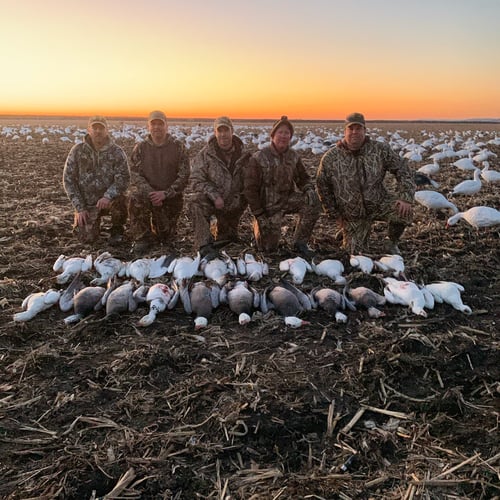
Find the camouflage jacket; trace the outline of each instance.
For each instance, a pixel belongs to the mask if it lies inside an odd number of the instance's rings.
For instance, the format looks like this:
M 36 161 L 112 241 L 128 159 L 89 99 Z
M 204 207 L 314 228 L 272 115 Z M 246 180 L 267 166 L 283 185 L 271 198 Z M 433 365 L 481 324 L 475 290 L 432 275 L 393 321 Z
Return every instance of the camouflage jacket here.
M 237 136 L 233 136 L 234 151 L 230 162 L 227 161 L 218 147 L 216 137 L 212 136 L 208 143 L 198 154 L 194 159 L 192 164 L 191 179 L 191 186 L 193 193 L 198 194 L 204 193 L 212 202 L 219 196 L 223 198 L 225 207 L 229 210 L 235 208 L 246 206 L 246 201 L 243 195 L 243 173 L 250 158 L 250 152 L 245 149 L 242 141 Z
M 396 197 L 404 201 L 412 203 L 415 189 L 415 185 L 413 177 L 406 160 L 402 158 L 391 149 L 389 145 L 367 139 L 360 150 L 353 152 L 348 149 L 343 141 L 339 141 L 335 146 L 325 153 L 321 160 L 316 179 L 317 189 L 323 206 L 326 210 L 349 220 L 366 217 L 390 197 L 384 183 L 384 179 L 387 172 L 393 173 L 397 181 L 398 189 Z
M 159 146 L 154 144 L 149 134 L 143 142 L 136 144 L 131 155 L 131 189 L 145 195 L 153 191 L 168 191 L 168 197 L 181 196 L 186 188 L 190 174 L 188 154 L 184 145 L 168 133 L 165 143 Z
M 105 197 L 111 200 L 126 192 L 130 178 L 127 157 L 123 149 L 110 140 L 105 146 L 98 151 L 94 148 L 91 138 L 87 133 L 83 142 L 74 146 L 70 151 L 65 164 L 63 174 L 63 185 L 69 199 L 76 211 L 80 212 L 94 207 L 100 198 Z
M 248 201 L 253 214 L 257 216 L 264 214 L 270 216 L 285 209 L 290 195 L 295 191 L 299 190 L 305 193 L 310 189 L 314 189 L 314 185 L 303 164 L 297 152 L 290 148 L 282 154 L 278 153 L 272 144 L 253 154 L 245 173 L 244 182 L 244 193 Z

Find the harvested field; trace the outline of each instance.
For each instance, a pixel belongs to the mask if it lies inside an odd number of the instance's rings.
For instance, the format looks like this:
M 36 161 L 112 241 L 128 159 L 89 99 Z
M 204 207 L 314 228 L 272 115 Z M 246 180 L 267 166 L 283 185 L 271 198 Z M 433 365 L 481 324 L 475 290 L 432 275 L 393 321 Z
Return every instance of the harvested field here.
M 414 222 L 405 233 L 401 246 L 408 278 L 421 284 L 447 279 L 464 285 L 463 299 L 474 311 L 468 316 L 444 304 L 437 304 L 425 319 L 400 306 L 385 306 L 386 317 L 370 319 L 365 309 L 347 313 L 349 322 L 340 325 L 323 311 L 312 311 L 302 316 L 311 323 L 296 330 L 285 326 L 282 318 L 274 314 L 258 315 L 249 325 L 240 326 L 236 316 L 223 306 L 216 310 L 207 329 L 194 331 L 192 319 L 180 307 L 162 314 L 147 329 L 136 326 L 147 307 L 103 322 L 101 314 L 70 328 L 62 322 L 66 314 L 54 306 L 24 324 L 11 320 L 28 294 L 58 287 L 52 266 L 59 255 L 77 256 L 109 250 L 120 259 L 131 260 L 129 241 L 111 250 L 104 240 L 94 247 L 82 247 L 71 235 L 72 212 L 61 183 L 63 164 L 72 143 L 60 141 L 63 133 L 46 134 L 48 126 L 84 126 L 84 122 L 30 121 L 30 132 L 18 133 L 25 121 L 2 120 L 0 127 L 14 127 L 19 138 L 0 134 L 0 497 L 6 499 L 267 499 L 500 499 L 499 395 L 500 227 L 475 231 L 463 221 L 445 230 L 446 214 L 433 214 L 416 205 Z M 380 136 L 398 130 L 401 137 L 421 144 L 432 133 L 443 142 L 472 138 L 500 156 L 500 146 L 487 142 L 500 133 L 500 124 L 410 123 L 369 124 Z M 322 215 L 311 244 L 320 258 L 341 259 L 352 281 L 382 291 L 379 278 L 353 273 L 348 257 L 337 249 L 335 222 Z M 478 204 L 500 208 L 500 185 L 485 184 L 478 194 L 455 201 L 462 211 Z M 156 247 L 151 256 L 175 251 L 190 256 L 192 248 L 190 221 L 183 215 L 178 241 L 169 248 Z M 441 170 L 435 177 L 444 193 L 471 174 L 452 167 L 451 160 L 441 162 Z M 280 279 L 279 261 L 290 256 L 288 234 L 284 234 L 284 246 L 268 259 L 272 272 L 256 285 L 261 290 Z M 338 130 L 338 124 L 298 124 L 297 135 Z M 384 225 L 374 227 L 372 255 L 383 254 Z M 302 288 L 307 291 L 319 284 L 331 286 L 329 279 L 308 274 Z M 303 156 L 312 173 L 316 171 L 321 155 L 306 151 Z M 250 244 L 250 218 L 247 214 L 241 224 L 241 237 Z M 135 141 L 128 136 L 116 139 L 130 154 Z M 230 256 L 237 256 L 246 247 L 245 243 L 226 247 Z M 499 156 L 490 159 L 491 168 L 500 170 Z M 189 153 L 194 155 L 202 143 L 195 143 Z M 259 134 L 260 124 L 246 124 Z M 178 124 L 188 132 L 193 124 Z M 432 162 L 426 158 L 412 167 Z

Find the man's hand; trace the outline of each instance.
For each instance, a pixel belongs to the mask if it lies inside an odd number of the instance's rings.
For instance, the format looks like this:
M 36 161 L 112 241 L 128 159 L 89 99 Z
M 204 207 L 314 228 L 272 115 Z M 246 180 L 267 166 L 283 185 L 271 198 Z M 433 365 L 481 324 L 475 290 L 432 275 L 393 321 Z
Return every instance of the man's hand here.
M 412 205 L 409 203 L 402 200 L 397 200 L 395 203 L 396 210 L 400 217 L 406 218 L 410 216 L 412 213 Z
M 96 205 L 97 209 L 102 210 L 110 208 L 111 200 L 105 197 L 103 197 L 98 200 Z
M 164 191 L 154 191 L 149 194 L 149 197 L 153 206 L 161 206 L 163 202 L 166 198 L 166 195 Z
M 89 220 L 89 212 L 85 210 L 86 211 L 77 212 L 76 215 L 76 222 L 79 227 L 83 227 L 87 225 Z

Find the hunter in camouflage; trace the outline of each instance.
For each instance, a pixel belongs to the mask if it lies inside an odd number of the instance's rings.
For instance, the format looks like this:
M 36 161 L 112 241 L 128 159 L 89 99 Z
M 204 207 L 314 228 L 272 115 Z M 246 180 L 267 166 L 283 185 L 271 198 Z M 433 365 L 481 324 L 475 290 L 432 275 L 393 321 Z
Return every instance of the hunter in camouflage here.
M 326 152 L 320 163 L 316 180 L 318 193 L 325 210 L 336 218 L 341 228 L 343 235 L 342 247 L 351 253 L 359 253 L 367 250 L 372 225 L 374 221 L 386 221 L 388 225 L 388 234 L 390 243 L 387 249 L 390 253 L 399 253 L 398 242 L 407 224 L 411 223 L 413 197 L 415 190 L 414 180 L 406 160 L 398 155 L 386 144 L 370 140 L 367 136 L 364 116 L 359 113 L 353 113 L 347 117 L 345 125 L 345 136 L 333 148 Z M 388 171 L 397 179 L 398 190 L 397 194 L 389 193 L 384 185 L 384 179 Z
M 109 136 L 107 120 L 101 116 L 94 116 L 89 119 L 87 133 L 83 142 L 74 146 L 70 151 L 66 160 L 63 173 L 63 185 L 69 199 L 75 210 L 74 225 L 74 230 L 81 242 L 93 242 L 100 236 L 101 216 L 110 214 L 112 223 L 110 239 L 111 244 L 118 243 L 122 238 L 127 217 L 126 201 L 125 194 L 129 181 L 129 172 L 127 158 L 124 150 L 114 143 Z
M 234 242 L 238 240 L 238 227 L 240 219 L 248 204 L 242 192 L 243 188 L 243 172 L 251 156 L 244 146 L 240 138 L 235 135 L 232 122 L 226 115 L 216 119 L 214 123 L 214 135 L 209 139 L 208 143 L 193 160 L 191 175 L 191 189 L 192 193 L 190 208 L 194 229 L 194 247 L 195 251 L 202 249 L 202 253 L 208 251 L 214 240 Z M 217 220 L 216 224 L 212 225 L 213 235 L 211 229 L 211 219 L 214 215 Z
M 290 141 L 294 131 L 293 126 L 285 115 L 273 125 L 271 133 L 271 144 L 253 155 L 246 170 L 244 182 L 244 193 L 249 203 L 254 218 L 253 227 L 254 235 L 258 249 L 267 252 L 272 252 L 277 249 L 280 239 L 284 216 L 288 214 L 298 214 L 298 218 L 295 228 L 293 239 L 294 249 L 308 257 L 312 255 L 307 245 L 320 214 L 320 206 L 313 182 L 306 170 L 297 152 L 290 148 Z
M 131 236 L 134 241 L 134 249 L 139 253 L 147 251 L 154 241 L 171 244 L 176 234 L 178 220 L 183 208 L 184 192 L 188 182 L 190 173 L 188 155 L 184 145 L 168 133 L 167 119 L 163 111 L 152 111 L 148 119 L 148 129 L 149 133 L 145 140 L 135 146 L 131 156 L 131 179 L 129 191 L 129 204 L 130 230 Z

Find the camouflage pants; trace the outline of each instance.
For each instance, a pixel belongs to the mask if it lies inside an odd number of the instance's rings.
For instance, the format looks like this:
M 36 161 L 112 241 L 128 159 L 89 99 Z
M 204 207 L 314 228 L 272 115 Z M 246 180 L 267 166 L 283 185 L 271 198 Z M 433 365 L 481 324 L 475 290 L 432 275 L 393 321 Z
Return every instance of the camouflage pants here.
M 214 207 L 213 202 L 204 195 L 200 195 L 194 194 L 191 198 L 189 204 L 189 210 L 192 219 L 194 231 L 193 237 L 195 250 L 216 240 L 227 240 L 234 241 L 238 239 L 238 227 L 241 217 L 246 209 L 245 205 L 237 207 L 232 207 L 228 210 L 218 210 Z M 216 224 L 211 226 L 211 219 L 214 215 L 217 220 Z
M 167 242 L 172 239 L 176 235 L 178 220 L 182 211 L 183 205 L 183 196 L 164 200 L 161 206 L 153 206 L 148 196 L 134 193 L 129 196 L 128 210 L 130 219 L 130 234 L 133 240 L 152 239 L 155 235 L 162 242 Z
M 284 216 L 290 214 L 298 214 L 298 218 L 295 227 L 293 239 L 293 243 L 308 243 L 313 231 L 315 225 L 320 215 L 320 205 L 318 204 L 311 206 L 307 204 L 303 193 L 295 192 L 290 197 L 286 206 L 270 216 L 264 216 L 254 217 L 253 226 L 253 233 L 259 250 L 267 252 L 274 251 L 277 249 L 280 239 Z
M 82 243 L 88 243 L 96 241 L 100 237 L 101 222 L 102 216 L 111 215 L 111 232 L 122 234 L 124 229 L 123 227 L 127 220 L 126 196 L 122 195 L 112 200 L 109 208 L 104 210 L 99 210 L 95 207 L 87 208 L 89 215 L 88 223 L 84 226 L 77 226 L 77 213 L 75 212 L 73 231 Z
M 351 253 L 360 253 L 367 250 L 368 244 L 373 222 L 378 221 L 384 221 L 388 223 L 388 236 L 392 243 L 396 243 L 402 235 L 406 227 L 411 221 L 411 217 L 403 218 L 398 214 L 395 208 L 395 204 L 396 198 L 389 198 L 386 202 L 381 205 L 375 210 L 371 212 L 370 216 L 364 219 L 354 220 L 350 220 L 345 217 L 339 219 L 343 237 L 342 248 Z

